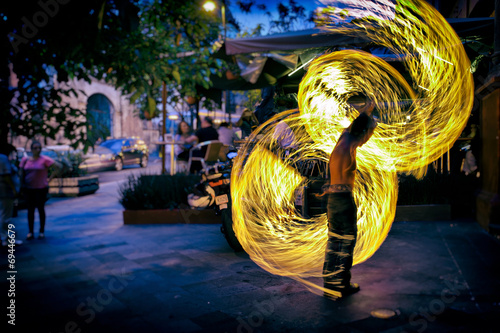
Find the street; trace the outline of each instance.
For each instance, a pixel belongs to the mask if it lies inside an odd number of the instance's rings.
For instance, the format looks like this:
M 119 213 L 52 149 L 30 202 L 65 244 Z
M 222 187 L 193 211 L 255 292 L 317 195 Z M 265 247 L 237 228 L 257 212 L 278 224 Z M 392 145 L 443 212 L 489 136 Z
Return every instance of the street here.
M 101 185 L 112 182 L 122 181 L 127 179 L 129 175 L 152 174 L 161 174 L 161 159 L 150 156 L 149 162 L 146 168 L 142 168 L 138 165 L 134 165 L 126 166 L 120 171 L 112 170 L 107 170 L 89 173 L 90 174 L 99 176 L 99 184 Z
M 5 295 L 15 283 L 15 295 L 9 296 L 16 308 L 9 311 L 17 324 L 9 332 L 33 331 L 32 323 L 36 322 L 37 332 L 241 332 L 401 332 L 405 331 L 436 332 L 452 331 L 471 332 L 492 332 L 498 315 L 499 280 L 497 267 L 500 250 L 499 244 L 472 221 L 457 221 L 396 223 L 379 251 L 368 261 L 353 268 L 353 275 L 363 288 L 360 292 L 343 301 L 334 302 L 310 292 L 301 284 L 289 278 L 273 275 L 260 268 L 244 253 L 233 253 L 216 224 L 174 224 L 152 225 L 124 225 L 117 192 L 119 182 L 108 179 L 94 195 L 48 201 L 46 239 L 29 241 L 15 249 L 14 273 L 7 276 L 7 252 L 3 252 L 2 267 L 4 278 L 0 286 Z M 27 232 L 26 213 L 24 209 L 15 220 L 16 237 L 24 238 Z M 391 312 L 395 315 L 387 320 L 373 316 L 375 310 Z M 117 173 L 122 177 L 141 169 L 133 168 Z M 8 286 L 6 277 L 13 279 Z
M 360 292 L 343 301 L 334 302 L 312 293 L 303 285 L 289 278 L 270 274 L 258 266 L 245 254 L 232 251 L 220 231 L 220 225 L 204 224 L 167 223 L 158 225 L 124 225 L 118 190 L 120 184 L 128 175 L 160 171 L 160 162 L 152 162 L 148 168 L 128 167 L 119 172 L 111 171 L 100 172 L 100 188 L 95 194 L 72 198 L 52 198 L 47 203 L 46 239 L 27 241 L 16 247 L 11 272 L 7 277 L 7 251 L 3 252 L 1 266 L 4 276 L 0 287 L 5 294 L 15 286 L 15 295 L 9 296 L 14 309 L 9 312 L 17 325 L 8 332 L 33 331 L 32 323 L 36 323 L 37 332 L 244 332 L 382 332 L 422 331 L 429 332 L 458 331 L 491 332 L 498 318 L 499 277 L 497 268 L 500 255 L 500 244 L 472 221 L 400 222 L 394 224 L 386 241 L 372 258 L 353 268 L 353 278 L 363 287 Z M 27 233 L 26 210 L 22 210 L 14 220 L 16 236 L 23 240 Z M 393 312 L 393 317 L 384 320 L 371 314 L 376 310 Z M 35 220 L 35 233 L 39 224 Z

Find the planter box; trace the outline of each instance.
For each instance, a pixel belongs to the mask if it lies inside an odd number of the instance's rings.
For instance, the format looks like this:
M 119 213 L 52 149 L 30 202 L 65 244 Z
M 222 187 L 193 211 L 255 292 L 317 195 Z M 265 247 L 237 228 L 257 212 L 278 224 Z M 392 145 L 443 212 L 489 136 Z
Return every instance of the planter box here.
M 451 219 L 451 206 L 448 204 L 441 205 L 420 205 L 398 206 L 396 208 L 395 222 L 410 221 L 442 221 Z
M 165 209 L 153 209 L 151 210 L 123 210 L 123 216 L 124 224 L 221 224 L 221 217 L 216 215 L 213 209 L 200 210 L 190 209 L 175 209 L 171 210 Z
M 49 194 L 54 197 L 75 196 L 73 197 L 80 196 L 95 193 L 99 188 L 99 180 L 98 175 L 91 175 L 89 176 L 76 177 L 68 178 L 55 178 L 50 181 L 49 186 Z

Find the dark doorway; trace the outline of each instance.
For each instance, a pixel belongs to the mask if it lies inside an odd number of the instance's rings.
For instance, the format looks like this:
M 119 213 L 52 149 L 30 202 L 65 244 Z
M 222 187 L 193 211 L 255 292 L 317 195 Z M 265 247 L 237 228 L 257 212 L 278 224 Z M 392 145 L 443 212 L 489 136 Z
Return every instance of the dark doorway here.
M 109 99 L 105 96 L 101 94 L 95 94 L 89 97 L 87 105 L 87 138 L 93 146 L 98 140 L 102 141 L 111 135 L 112 126 L 111 119 L 111 115 L 113 107 Z

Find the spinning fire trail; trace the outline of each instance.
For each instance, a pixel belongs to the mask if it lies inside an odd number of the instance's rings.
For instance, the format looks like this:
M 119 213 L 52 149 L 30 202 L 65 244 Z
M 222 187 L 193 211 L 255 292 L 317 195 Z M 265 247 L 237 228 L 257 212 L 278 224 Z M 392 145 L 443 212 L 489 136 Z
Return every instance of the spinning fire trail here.
M 323 55 L 311 63 L 300 85 L 298 97 L 299 109 L 281 113 L 259 127 L 249 139 L 262 138 L 246 145 L 241 150 L 232 172 L 233 228 L 243 248 L 258 265 L 271 273 L 296 279 L 316 292 L 323 291 L 321 276 L 327 240 L 327 214 L 304 218 L 294 205 L 297 188 L 307 184 L 308 178 L 301 175 L 295 166 L 302 161 L 315 160 L 327 161 L 341 133 L 359 113 L 347 103 L 348 98 L 359 93 L 365 94 L 377 104 L 375 115 L 379 118 L 379 124 L 372 138 L 358 150 L 358 168 L 354 194 L 358 210 L 358 235 L 354 256 L 354 264 L 360 263 L 372 256 L 385 240 L 394 218 L 397 198 L 397 172 L 407 172 L 421 178 L 425 166 L 437 159 L 451 147 L 466 125 L 473 102 L 473 82 L 469 61 L 459 38 L 441 15 L 427 3 L 416 0 L 398 1 L 396 5 L 387 0 L 374 1 L 351 1 L 349 14 L 356 15 L 362 12 L 368 17 L 353 20 L 349 29 L 334 25 L 346 11 L 338 12 L 335 8 L 325 7 L 320 24 L 325 29 L 363 38 L 388 49 L 400 57 L 406 71 L 411 77 L 410 82 L 386 62 L 368 53 L 357 50 L 345 50 Z M 288 124 L 291 145 L 284 147 L 278 131 Z

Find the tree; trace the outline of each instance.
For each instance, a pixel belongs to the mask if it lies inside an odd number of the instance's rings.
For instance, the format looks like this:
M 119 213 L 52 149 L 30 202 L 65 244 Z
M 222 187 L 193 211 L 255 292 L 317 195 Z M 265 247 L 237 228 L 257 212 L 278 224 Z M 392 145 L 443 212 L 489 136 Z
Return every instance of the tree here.
M 3 33 L 0 73 L 1 118 L 7 120 L 0 125 L 0 140 L 6 141 L 10 131 L 13 135 L 25 135 L 30 138 L 39 135 L 45 138 L 53 138 L 60 129 L 74 146 L 81 144 L 90 145 L 85 135 L 85 113 L 64 103 L 61 96 L 77 93 L 62 83 L 74 78 L 90 81 L 91 77 L 105 80 L 131 96 L 131 102 L 137 101 L 141 106 L 141 116 L 152 119 L 157 113 L 157 103 L 161 95 L 159 89 L 164 81 L 170 91 L 179 91 L 183 95 L 194 94 L 196 85 L 210 87 L 208 76 L 222 63 L 210 57 L 211 46 L 218 33 L 209 25 L 215 19 L 203 11 L 196 1 L 87 0 L 83 1 L 40 0 L 34 8 L 31 1 L 22 0 L 6 3 L 0 11 L 0 25 Z M 19 80 L 17 86 L 10 85 L 10 67 Z M 173 103 L 177 95 L 171 94 Z
M 135 1 L 114 1 L 94 0 L 82 1 L 42 0 L 33 5 L 33 1 L 20 0 L 15 2 L 6 2 L 0 10 L 0 25 L 2 33 L 0 60 L 0 116 L 2 120 L 0 127 L 0 140 L 6 142 L 10 131 L 13 135 L 24 135 L 30 138 L 37 136 L 54 139 L 60 129 L 74 146 L 86 142 L 84 130 L 86 125 L 83 111 L 72 107 L 63 102 L 62 96 L 77 93 L 63 83 L 73 78 L 79 78 L 90 80 L 90 75 L 99 74 L 111 57 L 105 52 L 108 45 L 116 45 L 122 43 L 136 26 L 138 9 Z M 11 70 L 17 76 L 18 84 L 13 84 Z
M 123 88 L 125 92 L 131 94 L 131 101 L 140 101 L 144 108 L 143 116 L 148 119 L 155 117 L 158 113 L 157 105 L 161 92 L 162 83 L 165 82 L 169 96 L 168 101 L 174 105 L 184 96 L 196 96 L 196 86 L 201 86 L 208 90 L 210 86 L 209 75 L 222 64 L 210 56 L 213 43 L 217 40 L 218 31 L 212 28 L 210 24 L 214 20 L 212 16 L 200 9 L 196 2 L 181 3 L 174 1 L 166 1 L 155 0 L 143 9 L 139 29 L 132 34 L 128 43 L 114 52 L 115 56 L 107 74 L 111 76 L 116 85 Z
M 260 89 L 256 89 L 254 90 L 242 91 L 238 92 L 242 94 L 246 97 L 246 101 L 242 103 L 242 107 L 254 111 L 256 106 L 261 100 L 261 91 Z
M 278 17 L 276 17 L 272 14 L 267 5 L 263 4 L 256 4 L 256 0 L 238 0 L 237 4 L 242 12 L 246 13 L 250 13 L 255 6 L 258 10 L 263 11 L 269 20 L 269 25 L 268 34 L 275 33 L 298 30 L 306 28 L 314 24 L 313 13 L 307 14 L 305 7 L 301 5 L 295 0 L 288 0 L 288 3 L 279 2 L 275 5 L 278 13 Z M 263 30 L 262 25 L 259 31 Z

